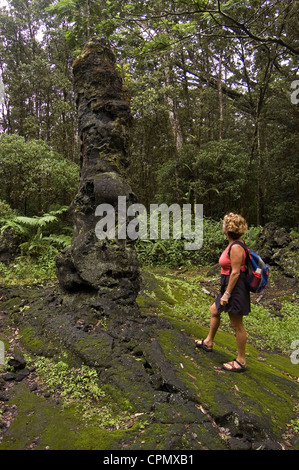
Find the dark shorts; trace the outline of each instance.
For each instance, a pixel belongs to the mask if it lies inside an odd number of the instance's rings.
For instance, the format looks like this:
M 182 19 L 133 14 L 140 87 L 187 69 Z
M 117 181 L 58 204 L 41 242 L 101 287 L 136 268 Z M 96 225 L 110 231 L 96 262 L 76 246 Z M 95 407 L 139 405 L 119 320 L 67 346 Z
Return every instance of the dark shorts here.
M 245 273 L 241 272 L 237 282 L 232 292 L 228 302 L 224 307 L 220 305 L 220 300 L 222 296 L 226 290 L 229 280 L 229 275 L 221 275 L 220 292 L 217 297 L 215 303 L 219 315 L 222 311 L 230 313 L 240 315 L 248 315 L 251 310 L 250 303 L 250 293 L 246 285 L 246 277 Z

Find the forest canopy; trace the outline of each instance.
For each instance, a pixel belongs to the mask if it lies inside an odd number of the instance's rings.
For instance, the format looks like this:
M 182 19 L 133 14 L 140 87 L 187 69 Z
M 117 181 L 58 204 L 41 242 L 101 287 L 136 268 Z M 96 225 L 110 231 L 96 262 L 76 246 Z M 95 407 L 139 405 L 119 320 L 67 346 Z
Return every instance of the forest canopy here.
M 147 206 L 154 202 L 204 204 L 204 216 L 219 220 L 228 209 L 241 212 L 251 224 L 258 226 L 273 221 L 287 228 L 299 228 L 298 192 L 298 103 L 296 89 L 298 74 L 298 3 L 291 0 L 196 0 L 141 0 L 59 0 L 7 0 L 0 10 L 0 73 L 1 81 L 0 132 L 1 185 L 0 197 L 21 213 L 39 214 L 50 209 L 54 199 L 63 205 L 71 203 L 79 172 L 79 149 L 76 108 L 73 91 L 72 64 L 86 41 L 93 36 L 104 38 L 115 51 L 118 67 L 131 94 L 131 106 L 134 119 L 129 177 L 139 201 Z M 40 170 L 46 164 L 47 170 Z

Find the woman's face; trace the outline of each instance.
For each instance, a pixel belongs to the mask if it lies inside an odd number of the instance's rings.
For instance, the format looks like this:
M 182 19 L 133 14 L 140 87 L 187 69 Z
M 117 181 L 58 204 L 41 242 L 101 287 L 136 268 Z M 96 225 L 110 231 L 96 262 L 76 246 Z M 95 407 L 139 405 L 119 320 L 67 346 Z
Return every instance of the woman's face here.
M 226 227 L 225 221 L 223 219 L 223 224 L 222 229 L 224 234 L 226 235 L 227 232 Z

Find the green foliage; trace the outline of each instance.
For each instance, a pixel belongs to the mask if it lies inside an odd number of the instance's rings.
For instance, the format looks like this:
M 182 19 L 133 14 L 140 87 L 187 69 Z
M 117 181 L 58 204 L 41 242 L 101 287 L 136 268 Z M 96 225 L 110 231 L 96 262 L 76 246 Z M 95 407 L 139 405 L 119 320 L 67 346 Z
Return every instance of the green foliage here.
M 53 247 L 49 247 L 48 252 L 36 259 L 26 256 L 20 256 L 16 258 L 12 264 L 8 265 L 0 262 L 0 282 L 4 283 L 7 285 L 13 285 L 37 283 L 51 280 L 55 281 L 57 279 L 56 272 L 55 257 L 59 254 L 58 250 Z
M 204 218 L 203 223 L 203 246 L 199 253 L 200 259 L 203 265 L 209 265 L 217 263 L 221 254 L 227 243 L 227 242 L 222 230 L 222 219 L 218 221 L 208 218 Z
M 229 210 L 235 212 L 239 212 L 241 208 L 241 200 L 244 188 L 246 172 L 246 157 L 240 145 L 232 140 L 224 140 L 217 142 L 209 142 L 196 157 L 195 168 L 198 176 L 197 180 L 194 184 L 194 190 L 199 199 L 204 205 L 211 217 L 215 217 L 219 214 L 224 214 Z
M 132 161 L 130 177 L 139 200 L 147 205 L 158 200 L 175 202 L 198 201 L 205 204 L 205 215 L 217 220 L 228 210 L 242 210 L 250 224 L 260 225 L 272 220 L 290 228 L 298 225 L 298 204 L 293 204 L 298 196 L 297 178 L 296 129 L 298 109 L 290 100 L 290 87 L 297 71 L 294 51 L 296 47 L 295 3 L 285 6 L 284 0 L 267 3 L 260 0 L 215 2 L 166 0 L 162 2 L 122 0 L 71 0 L 28 2 L 25 15 L 22 2 L 9 1 L 10 9 L 0 11 L 1 67 L 4 88 L 1 124 L 4 133 L 22 135 L 28 144 L 35 139 L 47 142 L 50 148 L 72 161 L 78 157 L 78 143 L 75 130 L 77 125 L 73 92 L 71 66 L 74 57 L 87 39 L 95 36 L 106 39 L 114 49 L 118 66 L 132 96 L 132 110 L 136 119 L 132 135 Z M 52 156 L 45 168 L 52 168 L 48 179 L 42 171 L 40 191 L 38 181 L 32 177 L 28 180 L 32 167 L 22 159 L 17 163 L 25 172 L 0 177 L 1 189 L 0 196 L 26 216 L 48 211 L 53 197 L 61 204 L 68 204 L 59 188 L 67 188 L 71 178 L 67 177 L 62 181 L 61 175 L 70 168 L 63 169 Z M 6 163 L 15 171 L 14 163 Z M 10 188 L 12 177 L 16 183 Z
M 187 240 L 183 238 L 183 232 L 181 239 L 172 239 L 172 226 L 170 222 L 170 238 L 165 240 L 160 238 L 156 240 L 138 240 L 136 244 L 137 251 L 141 264 L 149 266 L 166 266 L 170 267 L 181 266 L 205 266 L 217 263 L 220 255 L 225 246 L 225 238 L 222 231 L 222 221 L 217 222 L 205 217 L 203 220 L 203 245 L 199 250 L 191 251 L 185 250 L 184 245 Z
M 192 334 L 192 326 L 195 322 L 201 326 L 209 327 L 210 321 L 210 308 L 215 296 L 207 293 L 202 287 L 208 285 L 205 281 L 211 282 L 211 278 L 204 274 L 204 270 L 196 271 L 186 271 L 177 276 L 173 276 L 173 272 L 156 267 L 153 271 L 157 285 L 154 291 L 142 294 L 149 299 L 149 305 L 154 300 L 159 315 L 166 315 L 171 317 L 174 322 L 179 321 L 184 322 L 184 328 Z M 293 351 L 291 347 L 292 342 L 297 340 L 299 332 L 298 325 L 298 316 L 299 312 L 298 295 L 294 293 L 294 296 L 282 302 L 282 308 L 280 312 L 272 311 L 271 307 L 262 306 L 252 301 L 252 311 L 243 319 L 248 337 L 248 342 L 265 351 L 271 351 L 278 350 L 289 356 Z M 222 314 L 220 331 L 232 332 L 228 315 Z M 152 268 L 146 268 L 149 272 Z M 146 301 L 142 305 L 146 305 Z
M 0 218 L 11 218 L 14 216 L 14 212 L 11 208 L 10 206 L 6 201 L 0 200 Z
M 12 208 L 26 215 L 30 214 L 40 214 L 48 210 L 53 205 L 65 205 L 69 204 L 74 196 L 78 183 L 79 174 L 77 165 L 66 160 L 52 151 L 48 145 L 42 141 L 30 141 L 26 142 L 24 138 L 16 135 L 1 134 L 0 139 L 0 158 L 1 162 L 0 171 L 0 195 Z
M 253 305 L 252 311 L 246 320 L 246 326 L 248 330 L 250 340 L 253 340 L 258 347 L 267 348 L 274 350 L 277 348 L 288 354 L 292 353 L 291 346 L 292 342 L 298 338 L 298 317 L 299 311 L 298 302 L 294 303 L 295 298 L 292 302 L 289 300 L 283 302 L 280 315 L 278 315 L 261 306 Z
M 63 32 L 58 26 L 54 18 L 45 14 L 44 10 L 49 4 L 51 0 L 31 1 L 25 3 L 21 1 L 8 0 L 9 9 L 0 9 L 0 55 L 2 78 L 4 86 L 3 100 L 5 104 L 1 109 L 1 131 L 12 135 L 17 134 L 23 136 L 27 141 L 36 139 L 46 141 L 52 149 L 71 161 L 76 158 L 77 147 L 75 140 L 76 119 L 72 88 L 72 78 L 70 53 Z
M 19 246 L 20 254 L 10 266 L 0 263 L 0 276 L 7 282 L 13 283 L 22 281 L 26 283 L 40 281 L 44 279 L 56 279 L 56 270 L 55 259 L 61 250 L 67 247 L 71 244 L 71 228 L 60 219 L 67 210 L 67 207 L 61 207 L 41 216 L 27 217 L 14 215 L 10 218 L 4 217 L 0 218 L 0 233 L 3 234 L 7 229 L 18 235 L 21 242 Z
M 64 400 L 65 404 L 69 404 L 84 399 L 86 403 L 97 401 L 105 396 L 104 392 L 99 388 L 98 378 L 96 370 L 83 365 L 80 369 L 70 368 L 68 364 L 62 360 L 56 363 L 52 360 L 45 358 L 38 358 L 35 364 L 37 368 L 37 372 L 51 391 L 59 390 L 59 394 Z
M 39 238 L 42 234 L 41 233 L 42 228 L 48 225 L 58 221 L 57 215 L 60 215 L 67 211 L 68 207 L 62 207 L 58 209 L 53 211 L 52 210 L 49 214 L 45 214 L 41 216 L 28 217 L 22 216 L 11 215 L 11 217 L 0 217 L 0 226 L 1 228 L 0 233 L 3 234 L 6 230 L 10 230 L 14 233 L 20 235 L 25 235 L 29 236 L 33 234 Z
M 295 419 L 290 421 L 290 433 L 292 436 L 292 432 L 296 434 L 299 434 L 299 406 L 298 404 L 295 408 L 295 409 L 297 416 Z M 287 434 L 289 434 L 288 432 Z
M 100 385 L 96 369 L 83 365 L 80 368 L 70 367 L 64 359 L 57 361 L 43 357 L 40 357 L 33 361 L 36 371 L 46 390 L 60 399 L 63 407 L 75 406 L 85 422 L 91 421 L 95 425 L 102 428 L 117 429 L 125 427 L 129 420 L 131 408 L 127 405 L 128 410 L 123 410 L 119 409 L 119 404 L 113 402 L 109 396 Z
M 53 16 L 54 14 L 62 21 L 68 20 L 66 21 L 73 26 L 68 28 L 65 30 L 65 35 L 70 45 L 78 52 L 81 46 L 90 36 L 98 33 L 98 23 L 101 19 L 103 10 L 106 2 L 95 0 L 82 1 L 78 0 L 60 0 L 53 3 L 46 8 L 46 12 Z
M 12 216 L 11 218 L 3 217 L 0 218 L 1 234 L 2 234 L 9 229 L 18 234 L 38 235 L 38 238 L 41 234 L 41 230 L 47 226 L 53 227 L 53 224 L 59 221 L 58 216 L 62 215 L 68 210 L 68 206 L 64 206 L 50 212 L 41 216 L 28 217 L 22 216 Z M 51 228 L 48 229 L 51 230 Z
M 254 246 L 258 240 L 260 234 L 262 230 L 262 227 L 260 226 L 256 227 L 254 226 L 250 226 L 247 231 L 244 237 L 244 240 L 246 244 L 249 248 L 254 247 Z
M 161 165 L 157 173 L 157 179 L 159 190 L 157 197 L 158 201 L 172 202 L 177 200 L 177 192 L 184 202 L 191 203 L 195 200 L 204 205 L 205 215 L 216 219 L 229 211 L 240 212 L 242 205 L 246 179 L 246 156 L 240 145 L 230 139 L 218 141 L 212 141 L 204 145 L 199 153 L 195 144 L 188 144 L 183 146 L 177 161 L 170 160 Z M 177 181 L 175 186 L 172 181 Z
M 175 266 L 190 265 L 191 259 L 189 252 L 184 251 L 184 240 L 138 240 L 136 247 L 138 255 L 140 262 L 144 265 L 148 265 L 153 266 L 157 265 L 170 266 Z

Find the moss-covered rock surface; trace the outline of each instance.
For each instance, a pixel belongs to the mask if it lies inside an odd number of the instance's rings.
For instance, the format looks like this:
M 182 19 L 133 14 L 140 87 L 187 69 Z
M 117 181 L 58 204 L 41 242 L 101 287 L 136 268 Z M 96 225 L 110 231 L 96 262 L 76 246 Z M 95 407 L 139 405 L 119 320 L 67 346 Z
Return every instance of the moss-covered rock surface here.
M 248 331 L 247 359 L 248 369 L 244 374 L 231 374 L 222 369 L 222 363 L 235 358 L 236 342 L 227 320 L 224 316 L 212 353 L 206 353 L 195 348 L 194 339 L 205 337 L 209 322 L 209 307 L 218 288 L 218 279 L 210 273 L 162 269 L 153 271 L 147 270 L 142 273 L 142 287 L 138 300 L 139 310 L 104 315 L 92 293 L 64 295 L 56 284 L 18 287 L 2 287 L 0 307 L 1 339 L 5 346 L 6 361 L 1 370 L 0 387 L 0 450 L 14 449 L 91 450 L 185 450 L 298 449 L 298 421 L 297 416 L 298 366 L 291 344 L 299 337 L 297 323 L 293 318 L 297 305 L 296 286 L 293 279 L 272 280 L 268 289 L 261 298 L 254 297 L 251 315 L 244 321 Z M 9 358 L 16 355 L 26 358 L 26 367 L 23 376 L 9 364 Z

